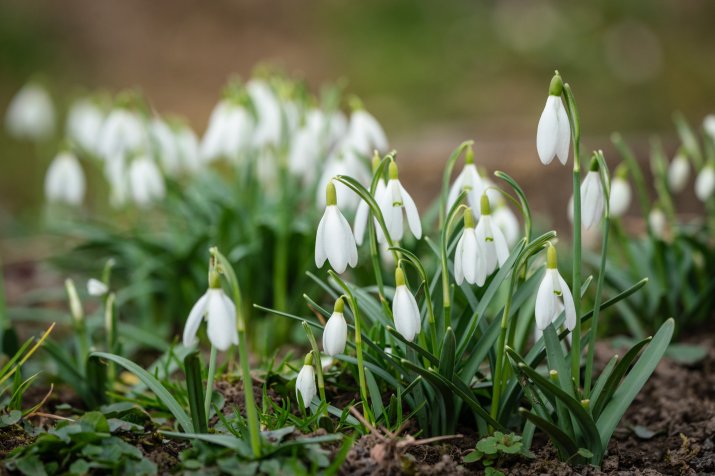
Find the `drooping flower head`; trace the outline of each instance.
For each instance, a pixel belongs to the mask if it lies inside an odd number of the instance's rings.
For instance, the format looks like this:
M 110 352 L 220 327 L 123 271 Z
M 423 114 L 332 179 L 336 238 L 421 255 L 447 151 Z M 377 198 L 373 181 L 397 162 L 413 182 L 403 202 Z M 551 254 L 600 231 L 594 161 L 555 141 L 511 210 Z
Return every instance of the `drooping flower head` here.
M 570 289 L 559 273 L 557 267 L 557 255 L 555 247 L 550 243 L 547 252 L 547 267 L 546 272 L 538 290 L 535 306 L 535 315 L 537 328 L 543 331 L 549 324 L 554 323 L 559 316 L 562 309 L 565 313 L 565 326 L 570 331 L 574 330 L 576 323 L 576 317 L 574 301 Z
M 563 82 L 557 71 L 550 84 L 549 93 L 545 107 L 542 113 L 538 124 L 536 141 L 538 154 L 541 161 L 544 165 L 548 165 L 552 161 L 554 157 L 558 157 L 560 162 L 565 165 L 568 158 L 569 147 L 570 143 L 570 126 L 567 114 L 562 102 L 561 97 L 563 90 Z
M 315 249 L 315 265 L 320 268 L 328 260 L 332 268 L 339 274 L 343 273 L 348 265 L 354 268 L 357 264 L 357 248 L 353 234 L 349 224 L 338 208 L 336 189 L 332 179 L 326 186 L 326 208 L 323 216 L 320 221 L 317 231 Z
M 9 133 L 16 138 L 37 141 L 45 140 L 53 134 L 55 125 L 55 112 L 52 100 L 46 89 L 36 82 L 29 82 L 13 98 L 8 107 L 6 115 L 6 126 Z
M 632 194 L 630 185 L 627 179 L 627 168 L 623 163 L 616 169 L 614 178 L 611 183 L 609 201 L 609 212 L 612 217 L 618 217 L 623 215 L 629 208 Z
M 104 121 L 104 111 L 93 101 L 89 99 L 78 99 L 71 107 L 67 118 L 66 133 L 67 137 L 76 145 L 86 152 L 94 154 L 98 154 L 98 144 L 100 132 Z
M 486 192 L 484 192 L 481 197 L 480 203 L 481 211 L 481 216 L 475 230 L 476 235 L 479 247 L 478 250 L 483 252 L 483 258 L 485 262 L 485 270 L 486 276 L 490 275 L 499 267 L 503 266 L 509 257 L 509 248 L 505 237 L 502 231 L 493 221 L 491 214 L 491 210 L 490 201 Z
M 395 324 L 395 328 L 407 341 L 412 341 L 421 330 L 421 321 L 419 308 L 413 295 L 407 287 L 403 270 L 399 266 L 395 272 L 396 285 L 392 308 L 393 316 Z
M 605 196 L 602 185 L 599 169 L 599 164 L 595 157 L 591 161 L 589 172 L 581 185 L 581 204 L 582 208 L 581 215 L 581 221 L 583 226 L 588 229 L 600 222 L 604 214 L 605 200 Z
M 61 202 L 76 206 L 81 205 L 85 192 L 85 177 L 79 162 L 77 158 L 72 154 L 68 152 L 62 152 L 53 160 L 49 167 L 45 177 L 45 195 L 47 200 L 52 203 L 57 202 Z
M 676 156 L 669 165 L 667 175 L 668 185 L 671 191 L 675 193 L 681 192 L 687 184 L 690 174 L 690 166 L 685 151 L 681 150 L 677 154 Z
M 222 289 L 218 272 L 213 267 L 209 272 L 209 288 L 203 296 L 195 303 L 190 312 L 185 325 L 183 336 L 183 346 L 188 347 L 196 346 L 197 340 L 196 335 L 201 322 L 205 318 L 208 324 L 207 333 L 211 344 L 219 350 L 224 351 L 228 350 L 232 344 L 238 345 L 238 339 L 236 315 L 236 307 L 232 300 L 226 295 Z
M 364 234 L 367 227 L 369 211 L 370 213 L 368 202 L 361 200 L 356 212 L 354 226 L 354 231 L 356 243 L 359 247 L 361 245 L 364 239 Z M 381 176 L 377 182 L 374 198 L 378 205 L 381 201 L 386 189 L 386 184 L 383 178 Z M 380 163 L 380 158 L 379 153 L 375 151 L 372 161 L 373 174 L 375 173 Z M 374 218 L 374 222 L 376 230 L 380 228 L 377 219 Z
M 300 401 L 301 398 L 305 409 L 308 408 L 311 402 L 317 393 L 317 389 L 315 381 L 315 370 L 313 366 L 313 356 L 312 352 L 307 354 L 304 360 L 304 364 L 299 373 L 296 380 L 296 398 Z
M 344 315 L 344 300 L 340 296 L 335 303 L 333 313 L 328 320 L 325 326 L 323 334 L 323 349 L 327 355 L 334 356 L 344 352 L 347 340 L 347 324 Z
M 700 201 L 704 202 L 708 201 L 715 191 L 715 167 L 712 163 L 708 163 L 699 173 L 695 184 L 695 191 L 696 195 Z
M 406 218 L 410 230 L 415 237 L 420 240 L 422 233 L 422 228 L 418 211 L 412 198 L 402 185 L 398 177 L 398 170 L 396 162 L 392 161 L 389 166 L 389 179 L 385 190 L 378 203 L 388 232 L 392 241 L 399 241 L 403 239 L 404 229 L 403 223 Z M 378 230 L 378 240 L 382 242 L 384 238 L 381 231 Z
M 454 262 L 454 272 L 456 284 L 461 285 L 463 281 L 480 286 L 484 284 L 486 277 L 486 263 L 484 250 L 482 249 L 476 235 L 473 216 L 470 208 L 466 208 L 464 215 L 464 229 L 456 247 Z
M 474 153 L 473 149 L 470 145 L 465 152 L 465 163 L 464 167 L 453 183 L 449 191 L 445 213 L 449 212 L 459 196 L 463 191 L 467 193 L 467 201 L 472 210 L 475 215 L 475 218 L 479 218 L 480 210 L 479 201 L 483 191 L 486 186 L 474 162 Z
M 657 206 L 656 206 L 651 209 L 648 218 L 648 225 L 654 236 L 660 239 L 666 239 L 666 234 L 667 222 L 666 217 L 663 211 Z
M 373 115 L 372 115 L 364 109 L 361 102 L 356 97 L 351 100 L 353 111 L 350 118 L 345 145 L 363 156 L 367 156 L 374 150 L 385 152 L 388 147 L 388 143 L 386 135 L 382 127 Z

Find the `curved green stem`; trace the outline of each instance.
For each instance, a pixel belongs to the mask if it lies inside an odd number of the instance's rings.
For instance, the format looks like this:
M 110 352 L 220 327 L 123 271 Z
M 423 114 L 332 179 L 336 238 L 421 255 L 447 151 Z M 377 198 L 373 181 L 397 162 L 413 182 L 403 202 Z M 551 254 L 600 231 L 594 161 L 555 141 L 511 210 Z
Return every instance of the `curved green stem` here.
M 461 203 L 466 195 L 466 191 L 462 191 L 450 210 L 446 220 L 446 224 L 441 227 L 440 237 L 441 255 L 443 301 L 444 323 L 444 330 L 451 326 L 451 302 L 449 284 L 448 259 L 448 245 L 449 233 L 455 220 L 459 218 L 458 216 L 467 206 Z
M 208 420 L 209 417 L 209 413 L 211 406 L 213 387 L 215 376 L 216 365 L 217 355 L 217 349 L 212 344 L 211 349 L 208 371 L 206 388 L 205 397 L 204 403 L 205 415 Z

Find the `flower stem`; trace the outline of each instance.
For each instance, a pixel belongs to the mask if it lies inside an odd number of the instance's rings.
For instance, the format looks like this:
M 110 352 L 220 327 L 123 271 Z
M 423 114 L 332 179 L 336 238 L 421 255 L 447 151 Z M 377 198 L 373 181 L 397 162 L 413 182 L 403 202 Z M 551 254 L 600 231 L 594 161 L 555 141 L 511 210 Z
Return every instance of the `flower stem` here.
M 217 355 L 217 349 L 212 344 L 211 349 L 208 371 L 206 389 L 204 404 L 206 418 L 208 419 L 211 405 L 212 397 L 213 387 L 215 376 L 216 365 Z
M 316 374 L 318 385 L 319 395 L 322 403 L 327 403 L 322 367 L 321 354 L 317 342 L 311 329 L 307 322 L 304 321 L 302 324 L 310 342 L 316 366 Z

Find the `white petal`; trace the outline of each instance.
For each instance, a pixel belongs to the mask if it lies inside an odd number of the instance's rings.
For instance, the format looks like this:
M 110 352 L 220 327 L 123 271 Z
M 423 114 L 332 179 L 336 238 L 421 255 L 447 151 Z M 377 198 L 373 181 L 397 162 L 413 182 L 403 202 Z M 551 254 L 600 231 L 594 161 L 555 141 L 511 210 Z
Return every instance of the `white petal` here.
M 334 312 L 328 320 L 323 333 L 323 348 L 326 354 L 333 356 L 344 352 L 347 339 L 347 325 L 343 313 Z
M 317 393 L 317 390 L 315 380 L 315 372 L 312 365 L 304 365 L 298 375 L 296 381 L 296 399 L 299 393 L 304 403 L 304 407 L 308 408 L 311 402 Z
M 348 263 L 350 267 L 355 267 L 357 264 L 357 247 L 353 233 L 347 220 L 338 209 L 338 213 L 341 225 L 342 235 L 342 241 L 348 256 Z
M 463 169 L 457 177 L 451 187 L 449 191 L 448 196 L 445 213 L 447 214 L 456 201 L 458 196 L 461 194 L 462 190 L 463 181 L 464 181 L 465 170 Z
M 673 192 L 677 193 L 683 190 L 687 183 L 689 176 L 690 169 L 688 159 L 683 154 L 678 154 L 669 165 L 667 175 L 668 183 L 670 188 Z
M 324 232 L 323 244 L 327 258 L 332 268 L 339 274 L 343 273 L 347 267 L 349 256 L 349 251 L 346 246 L 346 239 L 340 213 L 336 205 L 331 205 L 326 208 L 326 218 Z
M 195 303 L 190 312 L 185 325 L 183 336 L 183 345 L 186 347 L 193 347 L 197 342 L 196 335 L 202 319 L 207 310 L 208 292 L 207 292 Z
M 232 317 L 231 328 L 234 330 L 230 333 L 232 344 L 238 345 L 238 333 L 237 322 L 236 307 L 231 298 L 229 298 L 226 294 L 222 292 L 222 298 L 228 314 Z
M 476 236 L 472 227 L 464 231 L 464 239 L 463 264 L 465 277 L 468 283 L 473 284 L 476 282 L 477 276 L 477 269 L 479 260 L 478 255 L 479 248 Z
M 609 200 L 610 206 L 610 214 L 614 217 L 622 216 L 629 208 L 631 199 L 631 189 L 629 183 L 624 179 L 619 177 L 615 177 L 611 184 L 611 187 Z
M 401 285 L 396 288 L 393 303 L 393 316 L 396 330 L 408 341 L 412 341 L 419 331 L 415 326 L 415 322 L 419 322 L 419 314 L 415 320 L 414 312 L 416 305 L 414 298 L 405 285 Z
M 535 304 L 535 312 L 536 324 L 539 329 L 543 331 L 552 321 L 554 319 L 555 305 L 556 298 L 554 294 L 554 280 L 551 274 L 556 271 L 548 268 L 537 291 L 537 296 Z
M 465 230 L 459 240 L 457 244 L 455 252 L 454 265 L 454 273 L 455 281 L 457 285 L 461 285 L 465 277 L 463 271 L 464 256 Z M 467 281 L 470 282 L 469 278 Z
M 706 202 L 712 195 L 715 190 L 715 167 L 708 165 L 703 168 L 696 179 L 695 188 L 696 195 L 701 202 Z
M 327 258 L 325 251 L 324 245 L 325 237 L 325 226 L 326 218 L 328 211 L 326 209 L 319 223 L 316 235 L 315 250 L 315 261 L 316 267 L 321 268 L 325 262 Z
M 565 313 L 565 324 L 568 330 L 571 331 L 575 328 L 576 324 L 576 317 L 574 299 L 570 290 L 567 284 L 560 275 L 556 270 L 561 290 L 563 300 L 563 304 Z
M 560 97 L 550 95 L 547 99 L 544 109 L 540 117 L 537 129 L 537 150 L 540 160 L 544 165 L 548 165 L 553 159 L 557 152 L 559 128 L 557 105 L 557 101 L 560 102 Z
M 556 153 L 562 165 L 565 165 L 568 159 L 570 140 L 570 126 L 567 114 L 560 98 L 557 98 L 557 106 L 558 134 L 556 148 Z
M 221 351 L 226 351 L 236 341 L 233 337 L 236 332 L 235 321 L 235 313 L 231 314 L 231 309 L 227 306 L 223 298 L 224 294 L 222 290 L 218 289 L 211 289 L 207 292 L 208 296 L 207 307 L 208 335 L 211 344 Z
M 90 278 L 87 283 L 87 287 L 88 293 L 92 296 L 101 296 L 107 293 L 108 289 L 107 285 L 101 281 L 94 278 Z
M 422 234 L 422 228 L 418 211 L 412 198 L 400 183 L 399 185 L 402 199 L 408 224 L 415 238 L 420 239 Z
M 354 222 L 354 230 L 355 240 L 357 245 L 362 245 L 367 224 L 368 217 L 369 213 L 369 207 L 367 203 L 362 199 L 358 206 Z
M 496 252 L 496 255 L 499 267 L 503 266 L 509 257 L 509 248 L 506 239 L 504 235 L 499 227 L 495 225 L 494 221 L 490 221 L 490 224 L 493 237 L 493 241 Z
M 599 223 L 603 215 L 603 191 L 601 186 L 599 173 L 591 170 L 581 186 L 581 219 L 583 226 L 589 229 L 594 225 Z

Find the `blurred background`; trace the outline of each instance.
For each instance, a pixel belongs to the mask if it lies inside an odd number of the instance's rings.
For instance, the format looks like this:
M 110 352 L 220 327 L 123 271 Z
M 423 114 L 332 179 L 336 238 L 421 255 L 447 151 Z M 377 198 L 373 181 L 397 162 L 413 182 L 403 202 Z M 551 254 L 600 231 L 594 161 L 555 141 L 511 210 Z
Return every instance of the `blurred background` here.
M 543 168 L 535 152 L 535 132 L 553 70 L 558 68 L 574 90 L 580 108 L 585 151 L 603 147 L 612 163 L 618 162 L 609 140 L 610 133 L 619 130 L 638 151 L 647 151 L 649 134 L 661 134 L 671 158 L 678 144 L 671 113 L 681 111 L 696 128 L 712 109 L 715 95 L 715 65 L 713 61 L 715 2 L 659 0 L 633 2 L 598 0 L 589 2 L 459 1 L 274 1 L 270 2 L 163 0 L 92 1 L 88 0 L 4 0 L 0 5 L 0 108 L 4 112 L 13 94 L 29 79 L 38 78 L 47 85 L 61 109 L 86 90 L 138 88 L 160 113 L 185 116 L 200 134 L 224 84 L 232 74 L 247 78 L 257 65 L 266 63 L 304 79 L 315 89 L 325 82 L 344 81 L 347 91 L 358 95 L 383 125 L 400 156 L 402 177 L 423 208 L 436 197 L 442 168 L 451 150 L 464 139 L 475 139 L 477 162 L 490 169 L 503 168 L 522 183 L 533 206 L 565 223 L 565 205 L 570 193 L 570 169 L 555 164 Z M 5 262 L 23 259 L 25 237 L 34 231 L 43 206 L 42 187 L 44 173 L 56 150 L 35 151 L 31 145 L 13 140 L 0 131 L 0 237 L 0 258 Z

